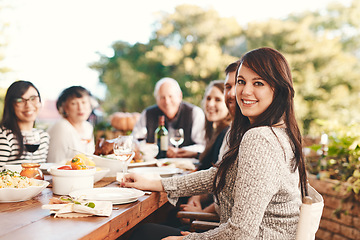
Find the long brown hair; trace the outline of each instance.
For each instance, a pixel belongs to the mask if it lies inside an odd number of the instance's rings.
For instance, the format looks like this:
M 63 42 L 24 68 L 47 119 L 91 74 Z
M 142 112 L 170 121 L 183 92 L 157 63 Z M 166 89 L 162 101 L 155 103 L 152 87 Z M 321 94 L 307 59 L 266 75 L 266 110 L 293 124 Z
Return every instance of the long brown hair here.
M 23 141 L 23 137 L 20 128 L 18 124 L 18 118 L 15 113 L 14 102 L 16 98 L 21 98 L 28 90 L 31 87 L 35 89 L 39 97 L 39 101 L 41 102 L 41 97 L 38 89 L 34 85 L 34 84 L 28 81 L 19 80 L 12 83 L 7 90 L 4 103 L 3 116 L 1 121 L 0 126 L 11 130 L 17 141 L 19 146 L 19 151 L 16 157 L 19 159 L 23 154 L 25 147 Z
M 205 119 L 205 137 L 207 144 L 215 133 L 216 134 L 217 134 L 221 132 L 225 127 L 229 126 L 232 120 L 230 113 L 228 113 L 226 117 L 220 121 L 220 122 L 216 129 L 213 128 L 213 122 L 212 122 L 207 119 Z M 206 98 L 209 91 L 214 87 L 218 88 L 222 94 L 224 91 L 224 80 L 214 80 L 210 82 L 205 90 L 204 98 L 203 101 L 203 105 L 205 105 Z
M 279 52 L 270 48 L 259 48 L 246 53 L 240 60 L 240 65 L 237 71 L 238 72 L 241 66 L 245 66 L 256 73 L 269 84 L 274 91 L 274 99 L 268 108 L 256 118 L 256 120 L 251 124 L 248 118 L 242 114 L 238 105 L 236 107 L 234 120 L 233 120 L 228 141 L 229 149 L 224 155 L 222 160 L 218 166 L 218 170 L 213 182 L 214 192 L 217 199 L 225 184 L 227 171 L 237 159 L 240 144 L 246 131 L 252 128 L 262 126 L 271 126 L 276 124 L 283 120 L 286 126 L 287 133 L 292 143 L 294 155 L 292 162 L 293 170 L 299 169 L 300 181 L 303 197 L 307 195 L 306 174 L 304 157 L 302 151 L 302 140 L 299 128 L 295 118 L 293 97 L 294 99 L 294 91 L 291 73 L 289 65 L 284 56 Z

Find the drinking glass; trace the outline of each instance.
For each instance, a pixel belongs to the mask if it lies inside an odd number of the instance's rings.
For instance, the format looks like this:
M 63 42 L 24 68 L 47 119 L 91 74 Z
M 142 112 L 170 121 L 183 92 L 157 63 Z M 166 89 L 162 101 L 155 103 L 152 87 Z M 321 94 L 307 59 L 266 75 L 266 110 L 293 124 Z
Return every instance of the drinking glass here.
M 127 171 L 128 165 L 133 157 L 134 157 L 135 153 L 133 149 L 133 137 L 131 136 L 119 136 L 115 141 L 113 145 L 113 148 L 116 159 L 120 161 L 122 172 L 122 180 L 124 180 L 124 176 Z
M 184 141 L 184 132 L 182 128 L 178 129 L 170 129 L 170 140 L 171 144 L 173 144 L 177 149 Z
M 28 153 L 29 151 L 30 155 L 30 159 L 32 163 L 33 160 L 33 153 L 38 150 L 40 144 L 40 140 L 41 141 L 39 132 L 33 130 L 31 134 L 27 134 L 23 136 L 23 139 L 24 145 Z
M 133 137 L 138 141 L 141 142 L 145 140 L 146 140 L 147 136 L 147 129 L 148 128 L 144 127 L 139 130 L 141 131 L 137 131 L 136 133 L 133 133 Z

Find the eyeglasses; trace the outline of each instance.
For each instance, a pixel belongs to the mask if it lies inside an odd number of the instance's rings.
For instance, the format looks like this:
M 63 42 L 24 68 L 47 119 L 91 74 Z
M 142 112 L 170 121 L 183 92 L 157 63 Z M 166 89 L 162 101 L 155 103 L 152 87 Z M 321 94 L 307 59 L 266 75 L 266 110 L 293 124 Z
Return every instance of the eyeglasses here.
M 21 107 L 25 106 L 28 101 L 32 104 L 34 105 L 38 103 L 39 103 L 39 96 L 35 95 L 32 96 L 31 95 L 28 99 L 22 98 L 15 98 L 14 101 L 17 106 Z

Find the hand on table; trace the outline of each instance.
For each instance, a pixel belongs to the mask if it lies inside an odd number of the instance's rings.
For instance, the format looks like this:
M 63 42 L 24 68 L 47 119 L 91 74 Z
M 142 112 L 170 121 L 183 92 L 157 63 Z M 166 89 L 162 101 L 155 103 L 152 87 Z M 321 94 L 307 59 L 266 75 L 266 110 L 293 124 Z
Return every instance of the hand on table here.
M 171 236 L 161 239 L 164 240 L 180 240 L 184 238 L 184 236 L 191 234 L 189 233 L 191 232 L 184 232 L 182 231 L 181 233 L 183 236 Z
M 168 151 L 167 152 L 167 157 L 170 158 L 193 158 L 197 157 L 197 152 L 195 152 L 183 149 L 184 148 L 178 148 L 169 147 Z
M 128 173 L 130 174 L 126 174 L 124 178 L 124 182 L 121 182 L 121 187 L 135 188 L 140 190 L 157 191 L 162 191 L 164 190 L 162 184 L 160 180 L 156 179 L 151 179 L 143 177 L 141 175 L 133 173 Z

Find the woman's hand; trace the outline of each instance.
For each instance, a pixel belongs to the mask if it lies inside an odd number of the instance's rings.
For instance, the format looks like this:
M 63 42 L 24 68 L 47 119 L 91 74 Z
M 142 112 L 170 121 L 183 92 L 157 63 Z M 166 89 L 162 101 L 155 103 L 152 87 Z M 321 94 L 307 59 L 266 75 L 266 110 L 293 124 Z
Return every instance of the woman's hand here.
M 195 203 L 193 204 L 182 204 L 181 203 L 180 208 L 182 211 L 193 212 L 203 212 L 203 210 L 200 203 L 200 205 L 199 205 Z
M 141 175 L 133 173 L 129 173 L 131 174 L 126 174 L 124 177 L 124 182 L 121 182 L 121 186 L 123 187 L 134 188 L 141 190 L 156 191 L 164 191 L 161 181 L 157 179 L 151 179 L 143 177 Z
M 183 236 L 171 236 L 161 239 L 164 240 L 180 240 L 184 238 L 184 236 L 189 235 L 191 233 L 186 231 L 182 231 L 181 233 Z
M 196 152 L 191 151 L 183 149 L 184 148 L 177 148 L 179 149 L 173 148 L 169 148 L 167 153 L 167 157 L 176 158 L 196 158 L 198 153 Z

